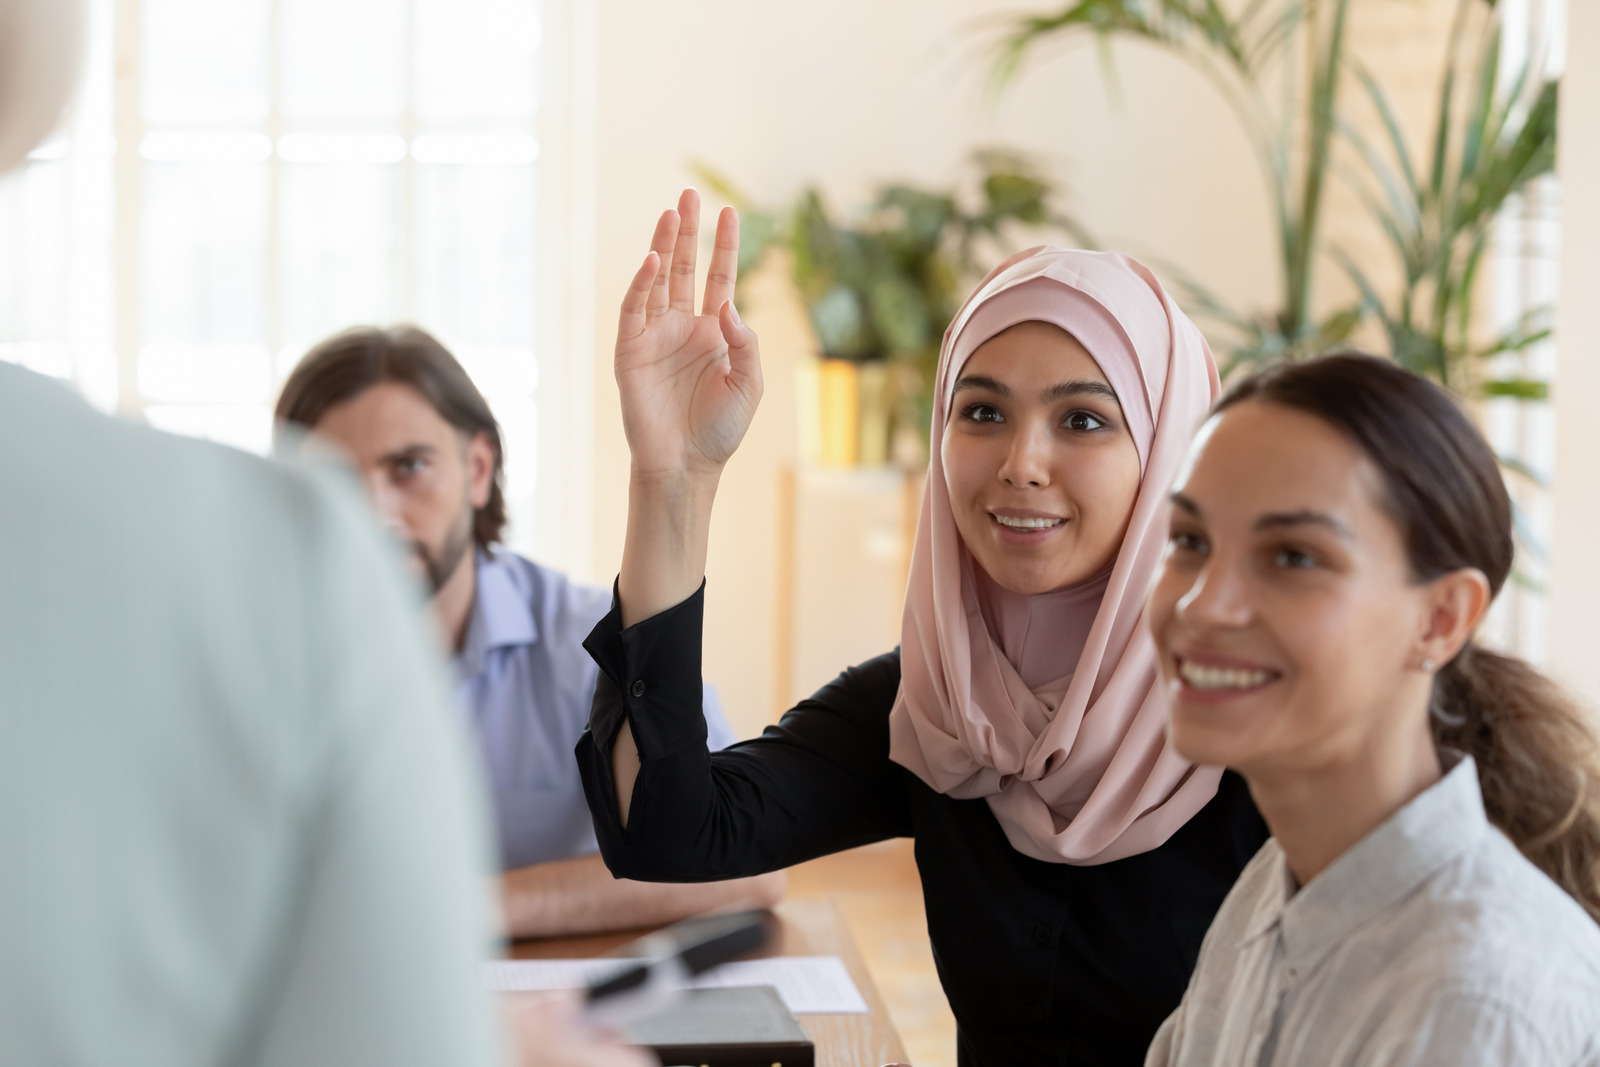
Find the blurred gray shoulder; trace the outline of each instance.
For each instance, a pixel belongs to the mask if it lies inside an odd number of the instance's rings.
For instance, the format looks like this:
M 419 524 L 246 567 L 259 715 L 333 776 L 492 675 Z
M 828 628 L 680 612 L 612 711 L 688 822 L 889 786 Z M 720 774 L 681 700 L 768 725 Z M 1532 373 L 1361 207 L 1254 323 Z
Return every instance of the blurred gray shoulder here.
M 0 365 L 0 484 L 6 499 L 16 503 L 6 527 L 32 526 L 50 538 L 58 554 L 93 551 L 98 543 L 116 547 L 119 555 L 130 543 L 149 555 L 149 560 L 203 567 L 220 556 L 256 560 L 259 574 L 284 555 L 301 553 L 331 526 L 347 525 L 353 513 L 343 475 L 263 459 L 225 446 L 183 438 L 96 412 L 58 381 Z
M 116 698 L 160 718 L 160 706 L 229 709 L 239 722 L 263 719 L 290 730 L 294 721 L 318 721 L 340 661 L 360 642 L 404 626 L 407 607 L 382 540 L 350 481 L 338 473 L 291 466 L 222 446 L 170 435 L 95 411 L 58 382 L 0 365 L 0 569 L 0 599 L 10 608 L 0 620 L 14 668 L 34 677 L 34 689 L 64 702 L 75 663 L 94 662 L 107 676 L 137 679 L 122 686 Z

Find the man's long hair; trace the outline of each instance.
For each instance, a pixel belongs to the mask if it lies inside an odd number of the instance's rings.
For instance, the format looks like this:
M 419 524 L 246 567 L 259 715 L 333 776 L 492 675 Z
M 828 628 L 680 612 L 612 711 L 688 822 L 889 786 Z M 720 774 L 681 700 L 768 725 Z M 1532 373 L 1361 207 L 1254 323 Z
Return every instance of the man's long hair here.
M 482 433 L 488 437 L 494 450 L 494 466 L 489 498 L 473 515 L 473 538 L 484 551 L 499 540 L 507 520 L 503 483 L 504 452 L 500 429 L 488 405 L 459 362 L 432 336 L 416 326 L 402 325 L 385 329 L 365 326 L 345 330 L 313 346 L 289 376 L 278 399 L 274 416 L 282 422 L 313 429 L 330 408 L 349 400 L 377 384 L 392 382 L 409 386 L 425 398 L 441 418 L 470 437 Z

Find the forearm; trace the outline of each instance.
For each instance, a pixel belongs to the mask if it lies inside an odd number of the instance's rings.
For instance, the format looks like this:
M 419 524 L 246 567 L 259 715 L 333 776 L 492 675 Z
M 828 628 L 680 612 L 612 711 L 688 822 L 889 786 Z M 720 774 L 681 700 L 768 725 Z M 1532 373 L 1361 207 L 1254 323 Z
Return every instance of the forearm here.
M 615 786 L 619 821 L 623 829 L 627 827 L 633 791 L 641 765 L 636 742 L 629 724 L 624 720 L 620 726 L 611 752 L 611 765 Z
M 710 522 L 718 478 L 715 474 L 692 475 L 681 473 L 665 476 L 634 471 L 630 479 L 628 522 L 618 586 L 623 625 L 630 626 L 665 611 L 694 594 L 704 580 L 708 548 Z M 612 751 L 612 766 L 621 823 L 627 825 L 632 793 L 640 765 L 637 747 L 630 727 L 624 721 Z
M 786 878 L 782 872 L 721 882 L 677 884 L 639 882 L 613 877 L 597 854 L 522 868 L 500 875 L 499 884 L 508 931 L 511 937 L 550 937 L 659 926 L 708 911 L 734 906 L 769 907 L 781 898 Z
M 628 518 L 618 588 L 624 627 L 632 626 L 685 600 L 699 588 L 705 575 L 711 515 L 720 473 L 646 473 L 635 470 L 630 478 Z

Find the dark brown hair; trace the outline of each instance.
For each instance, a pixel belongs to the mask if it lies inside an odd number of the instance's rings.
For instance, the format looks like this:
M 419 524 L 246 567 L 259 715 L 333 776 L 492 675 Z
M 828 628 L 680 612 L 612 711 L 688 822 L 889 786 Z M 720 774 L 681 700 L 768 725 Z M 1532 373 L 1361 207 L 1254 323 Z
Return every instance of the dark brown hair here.
M 1271 367 L 1235 384 L 1215 406 L 1218 413 L 1247 399 L 1279 405 L 1318 417 L 1356 442 L 1381 475 L 1385 498 L 1380 503 L 1399 526 L 1415 579 L 1424 582 L 1459 569 L 1474 568 L 1486 575 L 1492 595 L 1498 593 L 1511 573 L 1514 552 L 1511 505 L 1495 454 L 1448 393 L 1386 360 L 1351 353 Z M 1556 685 L 1522 660 L 1488 650 L 1470 641 L 1435 677 L 1430 721 L 1436 745 L 1474 756 L 1488 816 L 1533 862 L 1600 921 L 1600 744 L 1581 708 Z
M 494 449 L 494 466 L 489 498 L 474 514 L 473 538 L 485 551 L 499 540 L 507 520 L 503 486 L 503 445 L 500 430 L 489 406 L 458 361 L 432 336 L 416 326 L 403 325 L 389 328 L 357 327 L 340 332 L 312 347 L 292 371 L 279 396 L 274 415 L 281 422 L 314 428 L 329 409 L 380 383 L 391 382 L 407 385 L 424 397 L 443 420 L 468 435 L 486 434 Z

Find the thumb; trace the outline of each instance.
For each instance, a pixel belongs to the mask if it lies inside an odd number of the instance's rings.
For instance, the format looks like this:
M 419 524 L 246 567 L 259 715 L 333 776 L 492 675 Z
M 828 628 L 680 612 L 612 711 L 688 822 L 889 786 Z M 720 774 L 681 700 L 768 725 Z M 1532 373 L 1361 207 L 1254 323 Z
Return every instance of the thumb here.
M 753 395 L 759 397 L 762 387 L 762 377 L 759 353 L 759 341 L 757 335 L 739 317 L 731 299 L 722 304 L 719 314 L 719 324 L 728 348 L 731 377 L 753 388 Z

